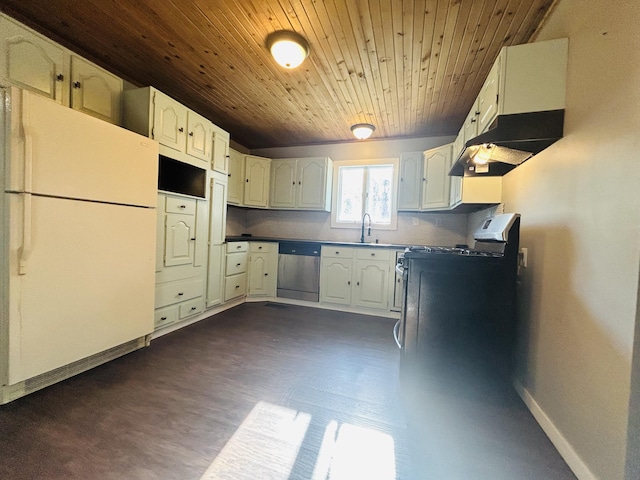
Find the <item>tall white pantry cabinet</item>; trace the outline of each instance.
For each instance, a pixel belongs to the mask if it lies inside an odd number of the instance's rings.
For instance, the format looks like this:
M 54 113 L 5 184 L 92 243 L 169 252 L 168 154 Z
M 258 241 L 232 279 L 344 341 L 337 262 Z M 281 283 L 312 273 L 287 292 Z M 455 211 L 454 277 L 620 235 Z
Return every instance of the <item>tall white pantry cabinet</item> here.
M 205 118 L 151 86 L 124 91 L 124 125 L 128 128 L 157 140 L 160 145 L 160 173 L 157 226 L 155 326 L 157 330 L 194 316 L 223 302 L 224 252 L 229 155 L 229 134 Z M 163 166 L 171 170 L 165 183 L 162 176 Z

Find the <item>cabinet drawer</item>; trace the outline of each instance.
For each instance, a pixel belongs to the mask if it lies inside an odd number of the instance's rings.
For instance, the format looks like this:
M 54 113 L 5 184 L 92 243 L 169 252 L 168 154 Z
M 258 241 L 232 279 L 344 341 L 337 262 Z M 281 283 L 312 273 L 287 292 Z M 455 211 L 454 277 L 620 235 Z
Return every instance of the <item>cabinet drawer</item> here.
M 229 242 L 231 243 L 227 243 L 226 251 L 227 253 L 242 252 L 247 252 L 248 250 L 248 242 Z
M 204 302 L 202 298 L 197 298 L 179 305 L 179 318 L 183 319 L 196 314 L 200 313 L 204 311 Z
M 322 246 L 321 253 L 322 257 L 348 258 L 354 258 L 354 248 L 350 247 L 328 246 Z
M 241 274 L 230 276 L 225 278 L 225 291 L 224 300 L 227 301 L 242 296 L 246 294 L 246 281 L 247 277 L 246 274 Z
M 176 306 L 171 306 L 155 310 L 154 315 L 154 323 L 155 329 L 163 328 L 165 326 L 172 324 L 176 322 L 178 318 L 178 312 Z
M 226 261 L 226 266 L 225 275 L 227 276 L 236 275 L 241 273 L 245 273 L 247 268 L 247 253 L 233 253 L 227 254 Z
M 163 285 L 156 286 L 156 290 L 155 307 L 158 308 L 202 296 L 204 291 L 204 283 L 202 279 L 198 278 L 188 281 L 184 281 Z
M 250 252 L 255 253 L 268 253 L 272 251 L 277 251 L 278 247 L 278 243 L 266 242 L 250 242 Z
M 190 215 L 195 215 L 196 209 L 196 200 L 184 198 L 172 197 L 168 196 L 166 199 L 165 209 L 167 213 L 176 213 Z
M 374 248 L 357 248 L 356 251 L 357 259 L 381 260 L 388 261 L 392 258 L 391 254 L 391 250 Z

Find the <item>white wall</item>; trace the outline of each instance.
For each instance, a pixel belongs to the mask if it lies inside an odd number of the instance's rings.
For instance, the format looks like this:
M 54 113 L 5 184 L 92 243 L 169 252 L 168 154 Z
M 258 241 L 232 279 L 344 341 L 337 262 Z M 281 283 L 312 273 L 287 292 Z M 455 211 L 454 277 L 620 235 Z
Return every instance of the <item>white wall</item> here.
M 566 440 L 570 448 L 568 461 L 583 479 L 623 480 L 629 415 L 630 383 L 640 260 L 640 28 L 640 1 L 560 0 L 536 40 L 570 37 L 565 138 L 505 176 L 503 185 L 505 210 L 522 213 L 521 245 L 529 249 L 529 267 L 523 271 L 521 282 L 521 341 L 518 379 L 536 404 L 547 416 L 558 438 Z

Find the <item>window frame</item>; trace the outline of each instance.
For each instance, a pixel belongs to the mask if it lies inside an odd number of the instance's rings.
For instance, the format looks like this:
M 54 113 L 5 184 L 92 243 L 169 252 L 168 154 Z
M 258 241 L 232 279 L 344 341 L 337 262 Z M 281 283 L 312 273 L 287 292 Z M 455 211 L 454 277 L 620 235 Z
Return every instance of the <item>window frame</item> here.
M 365 214 L 366 200 L 363 204 L 363 211 L 360 216 L 360 220 L 345 222 L 338 221 L 338 213 L 340 209 L 338 205 L 338 196 L 340 188 L 340 167 L 350 167 L 354 166 L 365 167 L 365 172 L 362 189 L 364 195 L 368 195 L 366 188 L 368 184 L 368 179 L 369 171 L 367 167 L 372 167 L 386 165 L 391 165 L 393 170 L 392 179 L 392 184 L 391 203 L 390 207 L 391 217 L 389 224 L 384 224 L 372 222 L 371 227 L 378 230 L 397 230 L 397 209 L 398 187 L 399 165 L 399 158 L 384 158 L 380 159 L 347 160 L 334 161 L 331 212 L 331 228 L 361 229 L 362 223 L 362 216 Z

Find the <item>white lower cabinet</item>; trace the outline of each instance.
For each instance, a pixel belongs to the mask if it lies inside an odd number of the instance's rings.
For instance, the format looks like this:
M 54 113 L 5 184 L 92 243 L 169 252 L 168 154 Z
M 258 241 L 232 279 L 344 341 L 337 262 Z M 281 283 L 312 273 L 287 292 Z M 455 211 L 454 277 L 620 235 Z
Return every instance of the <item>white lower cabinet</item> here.
M 224 271 L 225 245 L 219 244 L 221 245 L 211 245 L 209 249 L 207 284 L 207 297 L 206 304 L 207 308 L 215 306 L 223 302 Z
M 209 204 L 207 200 L 160 192 L 158 196 L 157 218 L 155 321 L 156 330 L 202 312 L 205 307 L 205 281 L 206 277 Z
M 320 302 L 382 310 L 389 310 L 389 279 L 392 261 L 396 262 L 391 250 L 380 248 L 341 247 L 323 246 L 321 252 L 320 297 Z
M 253 297 L 276 297 L 277 279 L 278 243 L 268 242 L 250 242 L 249 250 L 248 277 L 248 296 Z
M 248 247 L 248 242 L 232 242 L 226 244 L 225 270 L 224 289 L 224 301 L 226 302 L 241 297 L 246 296 L 247 286 L 247 273 Z

